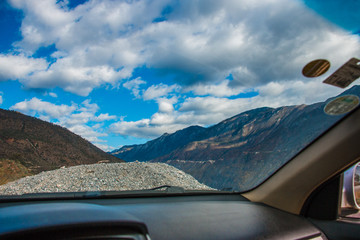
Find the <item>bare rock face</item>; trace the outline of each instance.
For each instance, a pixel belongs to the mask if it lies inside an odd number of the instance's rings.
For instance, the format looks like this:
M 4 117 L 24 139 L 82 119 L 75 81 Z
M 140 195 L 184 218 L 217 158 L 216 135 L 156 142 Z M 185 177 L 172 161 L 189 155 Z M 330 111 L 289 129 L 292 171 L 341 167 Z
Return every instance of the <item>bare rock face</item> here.
M 25 177 L 15 181 L 0 186 L 0 195 L 18 195 L 28 193 L 61 192 L 105 191 L 117 191 L 134 190 L 149 189 L 165 185 L 178 186 L 188 190 L 215 190 L 205 185 L 201 184 L 191 176 L 176 168 L 163 163 L 151 163 L 134 162 L 130 163 L 117 163 L 82 165 L 43 172 L 37 175 Z
M 163 162 L 174 166 L 193 176 L 201 182 L 218 189 L 231 190 L 247 190 L 259 184 L 295 155 L 308 144 L 319 136 L 343 116 L 329 116 L 324 113 L 323 108 L 330 99 L 324 102 L 308 105 L 289 106 L 277 108 L 259 108 L 244 112 L 208 128 L 194 126 L 180 130 L 172 134 L 166 134 L 145 144 L 126 146 L 112 152 L 112 154 L 127 161 L 140 161 Z M 355 86 L 342 94 L 353 94 L 360 95 L 360 86 Z

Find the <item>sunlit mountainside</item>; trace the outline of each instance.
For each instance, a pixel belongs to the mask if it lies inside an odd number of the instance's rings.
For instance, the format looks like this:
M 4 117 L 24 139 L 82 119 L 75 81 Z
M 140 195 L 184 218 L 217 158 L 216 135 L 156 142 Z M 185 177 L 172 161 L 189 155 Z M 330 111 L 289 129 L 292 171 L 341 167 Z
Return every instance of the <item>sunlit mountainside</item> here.
M 158 138 L 144 144 L 125 146 L 112 152 L 112 154 L 126 161 L 141 161 L 164 162 L 174 166 L 190 174 L 203 183 L 218 189 L 242 190 L 244 186 L 254 186 L 262 181 L 267 176 L 275 171 L 308 144 L 342 117 L 326 115 L 323 110 L 328 101 L 307 105 L 288 106 L 277 108 L 260 108 L 247 111 L 207 128 L 192 126 L 171 134 L 165 134 Z M 360 95 L 360 86 L 355 86 L 342 94 L 351 94 Z
M 24 115 L 18 112 L 0 109 L 0 184 L 15 180 L 24 176 L 31 175 L 44 171 L 65 167 L 103 162 L 111 162 L 136 161 L 163 162 L 174 166 L 195 177 L 198 181 L 216 189 L 241 190 L 250 186 L 255 186 L 299 152 L 303 148 L 342 117 L 325 115 L 323 108 L 330 100 L 309 105 L 286 106 L 278 108 L 263 107 L 241 113 L 210 127 L 192 126 L 170 134 L 166 133 L 160 137 L 142 144 L 125 146 L 109 154 L 104 152 L 86 140 L 64 128 L 54 124 Z M 354 94 L 360 96 L 360 86 L 354 86 L 342 94 Z
M 64 128 L 54 124 L 32 117 L 27 116 L 18 112 L 0 109 L 0 184 L 28 175 L 34 174 L 42 171 L 55 169 L 64 166 L 72 166 L 86 164 L 96 163 L 100 161 L 111 162 L 123 162 L 116 157 L 104 152 L 86 140 Z

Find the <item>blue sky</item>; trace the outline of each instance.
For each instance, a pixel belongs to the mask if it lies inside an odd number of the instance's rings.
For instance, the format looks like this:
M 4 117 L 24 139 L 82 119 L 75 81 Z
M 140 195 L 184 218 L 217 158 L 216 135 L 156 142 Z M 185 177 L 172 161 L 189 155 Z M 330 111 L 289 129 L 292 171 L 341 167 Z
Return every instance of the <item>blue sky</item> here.
M 360 56 L 359 35 L 359 7 L 347 6 L 338 1 L 265 0 L 260 3 L 251 0 L 231 1 L 204 0 L 188 1 L 165 0 L 151 1 L 65 1 L 10 0 L 0 2 L 0 26 L 2 34 L 0 41 L 0 108 L 14 110 L 61 125 L 87 139 L 104 150 L 109 151 L 127 144 L 143 143 L 166 132 L 170 133 L 191 125 L 208 126 L 249 109 L 265 106 L 272 107 L 317 102 L 340 93 L 341 89 L 322 84 L 322 80 L 350 58 Z M 328 59 L 332 66 L 327 74 L 319 78 L 309 79 L 301 76 L 301 69 L 308 62 L 320 58 Z

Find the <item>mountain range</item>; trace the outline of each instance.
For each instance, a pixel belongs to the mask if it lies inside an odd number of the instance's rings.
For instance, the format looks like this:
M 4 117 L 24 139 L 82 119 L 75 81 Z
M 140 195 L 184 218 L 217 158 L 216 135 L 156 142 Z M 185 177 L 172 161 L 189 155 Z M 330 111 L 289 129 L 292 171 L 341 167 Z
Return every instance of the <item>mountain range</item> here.
M 124 161 L 101 150 L 86 140 L 64 128 L 54 124 L 32 117 L 19 113 L 19 112 L 0 109 L 0 184 L 20 178 L 24 176 L 38 173 L 43 171 L 56 169 L 65 166 L 65 167 L 86 164 L 96 163 L 100 161 L 105 162 L 122 162 Z
M 325 114 L 323 110 L 325 106 L 332 98 L 324 102 L 307 105 L 288 106 L 276 108 L 263 107 L 247 111 L 225 120 L 215 125 L 206 128 L 199 126 L 193 126 L 183 129 L 171 134 L 165 134 L 144 144 L 132 145 L 125 146 L 110 153 L 126 161 L 139 161 L 162 162 L 172 165 L 195 177 L 199 181 L 211 187 L 224 190 L 246 191 L 258 185 L 294 156 L 302 149 L 340 119 L 343 116 L 332 116 Z M 360 86 L 355 86 L 340 95 L 350 94 L 360 95 Z

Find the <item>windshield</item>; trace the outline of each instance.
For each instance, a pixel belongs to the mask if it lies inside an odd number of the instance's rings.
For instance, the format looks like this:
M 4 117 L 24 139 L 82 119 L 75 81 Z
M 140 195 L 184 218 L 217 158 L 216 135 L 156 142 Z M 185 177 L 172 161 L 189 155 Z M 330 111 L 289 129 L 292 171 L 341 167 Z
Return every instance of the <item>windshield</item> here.
M 246 191 L 258 186 L 324 132 L 358 106 L 360 93 L 359 79 L 360 71 L 360 2 L 356 1 L 245 0 L 237 1 L 199 0 L 195 1 L 162 0 L 158 1 L 9 0 L 0 2 L 0 26 L 2 34 L 0 44 L 0 195 L 17 195 L 27 193 L 79 192 L 88 191 L 119 191 L 151 189 L 163 186 L 177 186 L 184 190 Z

